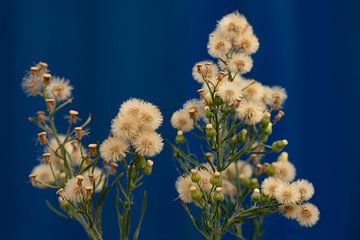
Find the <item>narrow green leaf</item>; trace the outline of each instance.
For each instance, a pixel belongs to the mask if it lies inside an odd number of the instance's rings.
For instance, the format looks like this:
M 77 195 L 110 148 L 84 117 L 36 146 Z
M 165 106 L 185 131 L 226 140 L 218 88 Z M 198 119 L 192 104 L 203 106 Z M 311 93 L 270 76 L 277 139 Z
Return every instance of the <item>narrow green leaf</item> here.
M 48 208 L 52 211 L 57 215 L 63 218 L 68 219 L 70 218 L 59 210 L 54 207 L 47 199 L 45 202 Z
M 141 213 L 138 225 L 134 233 L 134 235 L 133 240 L 138 240 L 141 228 L 142 223 L 145 213 L 147 205 L 147 194 L 145 190 L 143 196 L 143 201 L 141 211 Z

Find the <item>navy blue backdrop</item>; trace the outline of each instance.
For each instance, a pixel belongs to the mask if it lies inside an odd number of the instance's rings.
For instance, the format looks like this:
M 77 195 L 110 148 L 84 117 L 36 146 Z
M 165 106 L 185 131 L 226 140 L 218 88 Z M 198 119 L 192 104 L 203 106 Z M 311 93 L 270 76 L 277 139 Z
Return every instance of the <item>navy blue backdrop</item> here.
M 238 10 L 247 16 L 261 42 L 259 51 L 254 57 L 254 67 L 250 75 L 264 83 L 282 85 L 288 90 L 289 98 L 286 105 L 286 117 L 275 129 L 276 136 L 288 138 L 290 143 L 287 149 L 298 170 L 298 176 L 306 178 L 313 182 L 317 190 L 313 201 L 321 209 L 321 219 L 317 226 L 311 229 L 300 228 L 297 224 L 276 216 L 268 218 L 265 225 L 266 239 L 360 239 L 360 233 L 357 228 L 360 196 L 356 180 L 360 169 L 357 145 L 359 137 L 359 113 L 358 98 L 360 69 L 358 65 L 360 34 L 360 5 L 358 1 L 306 0 L 234 0 L 212 1 L 208 0 L 156 1 L 139 0 L 125 1 L 45 1 L 13 0 L 0 2 L 0 68 L 2 113 L 1 118 L 1 142 L 0 239 L 86 239 L 78 223 L 64 220 L 53 215 L 45 206 L 44 199 L 57 200 L 53 192 L 34 189 L 28 182 L 27 175 L 36 162 L 40 149 L 35 147 L 36 128 L 27 123 L 26 117 L 40 108 L 40 101 L 25 97 L 20 87 L 20 82 L 25 70 L 34 62 L 42 60 L 48 62 L 53 73 L 70 78 L 74 86 L 75 106 L 82 114 L 93 113 L 90 141 L 102 140 L 106 137 L 111 121 L 121 102 L 130 97 L 140 97 L 160 105 L 165 117 L 165 123 L 161 130 L 169 139 L 175 135 L 169 124 L 170 115 L 187 99 L 196 96 L 197 83 L 191 79 L 191 69 L 194 62 L 208 58 L 206 47 L 208 35 L 213 29 L 217 20 L 231 11 Z M 145 181 L 149 192 L 149 205 L 140 239 L 200 239 L 180 207 L 175 201 L 176 193 L 174 187 L 176 175 L 168 146 L 156 160 L 154 173 Z M 104 239 L 117 239 L 118 235 L 112 202 L 108 200 L 104 218 Z

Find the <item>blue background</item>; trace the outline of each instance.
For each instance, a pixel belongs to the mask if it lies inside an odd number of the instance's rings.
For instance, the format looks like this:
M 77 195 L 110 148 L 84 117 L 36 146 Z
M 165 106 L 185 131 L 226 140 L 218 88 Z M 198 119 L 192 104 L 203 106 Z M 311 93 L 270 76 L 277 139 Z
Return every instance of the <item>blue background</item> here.
M 314 183 L 317 191 L 313 201 L 321 209 L 321 219 L 318 225 L 311 229 L 300 228 L 297 224 L 276 216 L 269 217 L 265 224 L 266 239 L 360 239 L 358 220 L 360 195 L 357 180 L 360 168 L 358 153 L 359 125 L 359 67 L 360 43 L 359 20 L 360 5 L 358 1 L 305 0 L 297 1 L 292 0 L 154 1 L 141 0 L 123 1 L 45 1 L 13 0 L 0 2 L 0 93 L 2 106 L 1 121 L 1 196 L 0 239 L 86 239 L 78 223 L 61 219 L 53 215 L 45 206 L 44 199 L 56 200 L 54 192 L 34 189 L 28 182 L 27 175 L 34 165 L 41 149 L 35 146 L 35 137 L 38 130 L 27 122 L 26 117 L 36 112 L 42 106 L 39 99 L 26 98 L 20 87 L 21 78 L 32 63 L 42 60 L 48 62 L 53 73 L 70 78 L 74 87 L 75 102 L 74 106 L 84 116 L 89 113 L 94 114 L 89 142 L 105 139 L 111 122 L 121 102 L 131 97 L 140 97 L 160 105 L 165 117 L 165 123 L 160 131 L 168 138 L 172 138 L 174 133 L 169 124 L 170 115 L 187 99 L 194 96 L 199 85 L 191 79 L 191 68 L 195 62 L 208 58 L 206 47 L 208 35 L 213 29 L 217 20 L 231 11 L 238 10 L 247 16 L 260 40 L 261 46 L 254 58 L 255 66 L 249 75 L 266 84 L 283 85 L 290 95 L 285 108 L 286 116 L 275 130 L 276 137 L 289 139 L 290 160 L 296 164 L 299 177 L 307 178 Z M 174 185 L 176 175 L 168 145 L 165 150 L 156 160 L 154 174 L 146 179 L 146 187 L 149 191 L 149 205 L 140 239 L 200 239 L 180 207 L 174 200 L 176 196 Z M 112 201 L 106 201 L 104 232 L 105 239 L 117 239 L 117 232 Z

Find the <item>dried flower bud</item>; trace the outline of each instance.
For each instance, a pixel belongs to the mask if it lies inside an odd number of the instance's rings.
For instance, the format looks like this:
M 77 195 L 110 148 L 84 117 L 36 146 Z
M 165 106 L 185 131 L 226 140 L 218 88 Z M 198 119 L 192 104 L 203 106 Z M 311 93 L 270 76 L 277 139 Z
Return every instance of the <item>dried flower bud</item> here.
M 285 113 L 283 111 L 279 111 L 275 117 L 274 118 L 274 119 L 276 122 L 280 120 L 284 115 L 285 117 Z
M 86 196 L 90 198 L 92 196 L 93 188 L 94 187 L 87 186 L 89 187 L 85 187 L 85 190 Z
M 90 144 L 88 145 L 90 156 L 92 157 L 96 157 L 97 153 L 97 144 Z
M 79 113 L 77 112 L 79 111 L 71 110 L 69 112 L 69 123 L 75 123 L 77 121 L 77 117 Z
M 256 167 L 256 175 L 261 175 L 263 172 L 263 166 L 261 164 L 257 164 Z
M 50 153 L 46 152 L 45 153 L 44 152 L 42 156 L 43 158 L 43 162 L 46 164 L 50 164 L 50 155 L 51 157 Z
M 40 144 L 44 145 L 48 143 L 47 137 L 47 133 L 45 131 L 43 132 L 38 133 L 38 139 L 40 143 Z
M 37 119 L 39 123 L 45 123 L 46 119 L 46 115 L 44 111 L 38 111 L 37 114 Z
M 175 141 L 178 145 L 183 144 L 185 141 L 184 134 L 183 136 L 183 131 L 179 130 L 177 133 L 177 135 Z
M 210 152 L 206 152 L 205 154 L 205 158 L 206 157 L 208 161 L 213 162 L 214 158 L 213 154 Z
M 251 154 L 250 158 L 251 156 L 251 160 L 254 165 L 258 164 L 260 159 L 258 154 Z
M 83 131 L 82 127 L 75 127 L 74 129 L 75 133 L 75 137 L 80 140 L 81 139 L 83 135 Z
M 57 190 L 56 194 L 62 198 L 63 200 L 67 200 L 67 198 L 65 192 L 63 188 L 61 188 Z
M 31 74 L 32 76 L 33 74 L 33 76 L 38 74 L 40 69 L 39 67 L 35 66 L 34 66 L 30 68 Z
M 94 183 L 95 180 L 94 175 L 93 173 L 89 173 L 88 176 L 89 179 L 91 183 Z
M 47 106 L 48 112 L 52 112 L 54 109 L 55 104 L 55 100 L 50 98 L 51 99 L 46 99 L 45 102 L 46 100 L 46 104 Z
M 39 69 L 43 71 L 47 70 L 48 66 L 49 65 L 45 62 L 40 61 L 37 66 L 38 66 Z
M 82 185 L 82 183 L 84 179 L 84 176 L 80 175 L 78 175 L 76 176 L 77 182 L 77 184 L 80 188 Z
M 205 97 L 204 90 L 202 89 L 201 89 L 197 90 L 197 91 L 201 99 L 204 99 Z
M 39 183 L 36 179 L 37 175 L 33 174 L 30 174 L 29 177 L 30 180 L 32 185 L 35 186 Z
M 108 173 L 109 171 L 109 175 L 115 175 L 116 173 L 116 169 L 117 171 L 118 164 L 114 162 L 112 162 L 109 164 Z
M 239 107 L 241 102 L 241 98 L 237 97 L 235 100 L 234 105 L 235 108 L 238 108 Z
M 43 75 L 43 82 L 45 86 L 49 85 L 49 84 L 51 80 L 51 76 L 52 78 L 51 74 L 47 73 L 46 73 L 44 74 Z
M 223 80 L 223 79 L 226 75 L 227 74 L 223 71 L 220 71 L 217 76 L 217 81 L 219 82 Z

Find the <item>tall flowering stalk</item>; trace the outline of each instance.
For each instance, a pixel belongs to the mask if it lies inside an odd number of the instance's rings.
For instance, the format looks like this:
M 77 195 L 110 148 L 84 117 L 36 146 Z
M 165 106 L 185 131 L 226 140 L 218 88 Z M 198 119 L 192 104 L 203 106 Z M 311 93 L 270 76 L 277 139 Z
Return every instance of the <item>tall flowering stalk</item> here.
M 38 111 L 36 116 L 28 119 L 42 131 L 38 133 L 38 140 L 43 150 L 41 163 L 34 167 L 29 176 L 31 182 L 34 187 L 40 188 L 53 189 L 58 196 L 58 206 L 46 201 L 47 206 L 56 214 L 67 219 L 74 219 L 80 223 L 90 239 L 98 240 L 102 239 L 102 211 L 105 199 L 110 190 L 115 186 L 117 194 L 115 201 L 115 207 L 117 214 L 120 240 L 138 239 L 146 207 L 147 194 L 144 190 L 141 213 L 138 217 L 138 223 L 135 228 L 131 229 L 132 209 L 134 204 L 133 192 L 143 184 L 144 177 L 151 174 L 153 166 L 153 161 L 147 158 L 153 157 L 161 152 L 163 147 L 163 139 L 155 130 L 162 124 L 163 118 L 157 106 L 139 99 L 131 99 L 121 104 L 119 112 L 112 122 L 111 132 L 108 138 L 101 143 L 90 143 L 85 148 L 89 131 L 87 127 L 91 120 L 91 115 L 83 122 L 78 111 L 70 110 L 66 116 L 67 126 L 64 134 L 60 134 L 58 127 L 55 123 L 55 116 L 72 102 L 71 94 L 73 88 L 67 79 L 54 77 L 50 74 L 46 63 L 41 62 L 34 66 L 24 78 L 22 86 L 29 96 L 37 96 L 43 99 L 47 111 Z
M 319 212 L 316 206 L 307 202 L 314 195 L 314 188 L 311 183 L 303 179 L 295 181 L 295 167 L 288 159 L 288 154 L 282 150 L 288 143 L 287 139 L 272 141 L 271 136 L 273 128 L 285 114 L 281 109 L 287 97 L 285 89 L 278 87 L 268 87 L 253 79 L 248 79 L 243 76 L 251 70 L 253 63 L 251 55 L 258 50 L 259 42 L 246 18 L 236 11 L 223 17 L 218 23 L 215 31 L 210 34 L 208 45 L 208 53 L 218 61 L 218 65 L 211 61 L 203 61 L 196 64 L 193 69 L 193 78 L 203 86 L 198 91 L 200 98 L 187 101 L 181 109 L 173 113 L 171 120 L 172 126 L 178 130 L 175 143 L 171 145 L 180 175 L 175 183 L 179 195 L 178 199 L 195 227 L 206 240 L 220 240 L 224 234 L 231 234 L 237 239 L 245 239 L 244 236 L 250 235 L 253 240 L 261 236 L 264 216 L 280 213 L 289 219 L 296 219 L 301 226 L 311 227 L 319 220 Z M 248 221 L 252 226 L 249 234 L 243 234 L 243 226 Z M 277 160 L 271 163 L 265 157 L 272 154 L 278 155 Z M 193 214 L 188 204 L 194 204 L 198 209 L 200 214 Z M 190 148 L 196 146 L 196 140 L 201 142 L 195 154 Z M 189 141 L 184 135 L 188 133 L 196 139 Z

